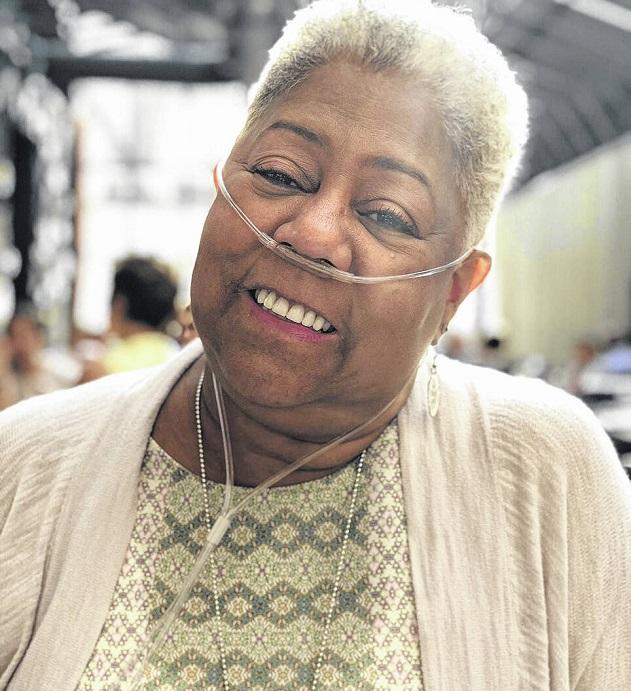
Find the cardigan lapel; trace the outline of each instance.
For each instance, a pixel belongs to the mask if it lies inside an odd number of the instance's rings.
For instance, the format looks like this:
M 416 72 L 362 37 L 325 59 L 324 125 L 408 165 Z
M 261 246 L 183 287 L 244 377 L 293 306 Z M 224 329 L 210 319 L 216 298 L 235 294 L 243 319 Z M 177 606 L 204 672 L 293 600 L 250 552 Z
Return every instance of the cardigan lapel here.
M 439 362 L 441 401 L 437 416 L 432 418 L 425 409 L 427 367 L 422 365 L 410 398 L 399 415 L 401 464 L 409 535 L 409 542 L 425 687 L 425 691 L 505 691 L 516 688 L 516 633 L 508 569 L 508 551 L 502 501 L 487 439 L 488 424 L 476 393 L 454 369 L 458 366 L 442 357 Z
M 155 418 L 163 401 L 179 377 L 202 352 L 200 344 L 196 341 L 171 362 L 149 374 L 140 373 L 127 392 L 112 390 L 110 400 L 84 419 L 93 423 L 93 434 L 84 435 L 85 441 L 73 451 L 81 459 L 69 485 L 52 544 L 32 639 L 24 656 L 9 685 L 10 691 L 70 691 L 75 689 L 97 641 L 110 604 L 132 531 L 136 513 L 137 488 L 142 460 Z

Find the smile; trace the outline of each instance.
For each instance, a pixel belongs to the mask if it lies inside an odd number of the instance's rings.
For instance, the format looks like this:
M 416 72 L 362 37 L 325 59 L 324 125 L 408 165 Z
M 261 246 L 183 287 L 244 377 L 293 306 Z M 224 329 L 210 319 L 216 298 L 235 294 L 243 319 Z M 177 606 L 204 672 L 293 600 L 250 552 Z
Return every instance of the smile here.
M 271 290 L 260 288 L 253 291 L 252 294 L 256 302 L 264 309 L 273 313 L 277 316 L 285 320 L 307 327 L 318 333 L 331 333 L 335 331 L 334 327 L 325 318 L 309 308 L 299 303 L 293 302 Z

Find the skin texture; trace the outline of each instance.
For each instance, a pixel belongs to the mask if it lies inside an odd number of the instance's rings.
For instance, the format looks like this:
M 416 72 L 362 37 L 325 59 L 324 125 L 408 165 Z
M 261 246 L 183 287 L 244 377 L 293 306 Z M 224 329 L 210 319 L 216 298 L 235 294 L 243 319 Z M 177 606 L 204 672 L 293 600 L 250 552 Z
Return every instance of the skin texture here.
M 202 367 L 211 364 L 224 386 L 235 459 L 236 483 L 253 486 L 290 462 L 387 408 L 360 436 L 291 476 L 286 482 L 299 482 L 318 477 L 349 461 L 378 436 L 404 403 L 415 371 L 430 342 L 435 342 L 467 294 L 482 282 L 490 266 L 489 256 L 476 250 L 461 266 L 433 277 L 376 286 L 350 285 L 310 274 L 286 262 L 263 247 L 219 194 L 207 215 L 191 287 L 193 317 L 208 359 L 195 364 L 174 388 L 159 415 L 154 432 L 157 439 L 182 464 L 198 472 L 193 419 L 194 388 Z M 375 243 L 358 222 L 368 225 L 377 210 L 392 209 L 415 226 L 439 265 L 463 252 L 463 212 L 454 182 L 451 148 L 429 97 L 413 78 L 390 72 L 375 73 L 345 62 L 321 67 L 264 115 L 252 130 L 241 135 L 223 169 L 227 188 L 237 189 L 249 178 L 272 199 L 277 188 L 251 171 L 273 166 L 300 183 L 298 207 L 289 194 L 285 212 L 279 213 L 266 201 L 247 209 L 260 227 L 305 255 L 325 260 L 343 270 L 368 273 L 376 261 L 388 269 L 413 270 L 412 259 L 400 253 L 385 232 L 381 243 Z M 265 287 L 316 310 L 335 326 L 335 333 L 309 341 L 253 317 L 256 308 L 249 291 Z M 203 390 L 203 425 L 210 477 L 221 481 L 223 457 L 209 375 Z M 415 176 L 378 163 L 387 157 L 419 173 Z

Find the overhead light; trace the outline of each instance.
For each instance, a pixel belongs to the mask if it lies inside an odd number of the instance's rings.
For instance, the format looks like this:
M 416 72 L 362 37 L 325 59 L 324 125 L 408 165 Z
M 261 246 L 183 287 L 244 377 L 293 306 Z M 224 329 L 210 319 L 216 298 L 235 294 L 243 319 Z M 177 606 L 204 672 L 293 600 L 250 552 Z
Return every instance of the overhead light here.
M 631 10 L 623 6 L 609 0 L 553 0 L 557 4 L 566 6 L 579 13 L 615 27 L 624 30 L 631 32 Z

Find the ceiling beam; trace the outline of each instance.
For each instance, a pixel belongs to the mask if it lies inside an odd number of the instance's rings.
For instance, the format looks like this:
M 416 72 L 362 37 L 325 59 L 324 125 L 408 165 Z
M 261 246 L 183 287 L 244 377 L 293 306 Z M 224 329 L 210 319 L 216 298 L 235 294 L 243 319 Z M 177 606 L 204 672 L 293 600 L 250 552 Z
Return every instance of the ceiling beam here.
M 229 61 L 221 63 L 202 63 L 116 59 L 103 59 L 67 56 L 68 57 L 51 57 L 47 62 L 47 76 L 64 91 L 72 80 L 80 78 L 95 77 L 105 77 L 138 80 L 151 80 L 185 82 L 221 82 L 239 79 L 234 64 Z
M 528 55 L 539 58 L 540 64 L 550 66 L 550 62 L 544 62 L 538 55 L 537 44 L 542 41 L 555 44 L 566 56 L 580 55 L 584 63 L 586 56 L 590 63 L 590 70 L 566 71 L 566 76 L 574 81 L 584 83 L 587 78 L 597 91 L 604 81 L 611 80 L 612 71 L 621 82 L 631 82 L 631 72 L 628 67 L 631 60 L 631 42 L 618 39 L 614 44 L 614 49 L 611 41 L 604 40 L 604 34 L 610 35 L 610 31 L 606 29 L 581 35 L 578 42 L 576 36 L 570 37 L 558 29 L 565 22 L 571 24 L 571 20 L 567 20 L 558 12 L 562 9 L 543 12 L 537 22 L 528 22 L 523 20 L 515 10 L 509 14 L 502 10 L 502 4 L 494 4 L 490 10 L 488 20 L 489 30 L 485 32 L 491 41 L 497 45 L 503 52 Z M 511 42 L 505 39 L 511 34 L 503 29 L 517 29 L 520 35 L 519 43 Z M 569 57 L 568 62 L 573 62 Z
M 572 10 L 622 31 L 631 32 L 631 9 L 609 0 L 552 0 L 555 4 L 569 7 Z

